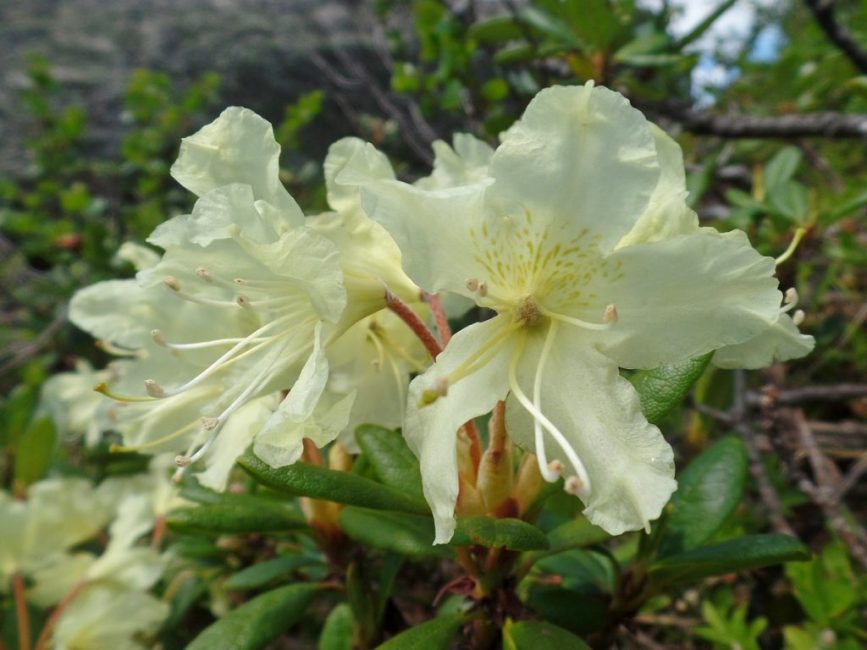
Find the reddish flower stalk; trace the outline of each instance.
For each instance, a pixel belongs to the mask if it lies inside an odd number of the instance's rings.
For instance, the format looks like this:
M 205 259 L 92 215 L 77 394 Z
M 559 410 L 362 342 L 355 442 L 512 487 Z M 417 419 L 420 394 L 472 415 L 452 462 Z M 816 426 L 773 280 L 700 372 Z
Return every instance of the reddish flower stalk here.
M 423 344 L 431 356 L 434 360 L 442 351 L 442 347 L 430 330 L 414 311 L 404 302 L 394 294 L 386 289 L 385 295 L 387 307 L 407 324 L 420 340 Z
M 19 650 L 30 650 L 31 646 L 29 614 L 25 596 L 25 586 L 23 577 L 20 572 L 15 572 L 12 577 L 12 583 L 16 614 L 16 618 L 18 630 Z

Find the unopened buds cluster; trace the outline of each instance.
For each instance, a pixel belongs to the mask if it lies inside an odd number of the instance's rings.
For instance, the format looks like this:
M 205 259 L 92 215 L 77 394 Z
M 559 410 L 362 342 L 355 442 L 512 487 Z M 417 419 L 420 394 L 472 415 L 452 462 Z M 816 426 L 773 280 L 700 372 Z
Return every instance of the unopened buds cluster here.
M 268 124 L 248 110 L 233 108 L 184 142 L 172 175 L 199 198 L 192 213 L 163 223 L 148 240 L 165 253 L 140 269 L 137 280 L 102 283 L 79 292 L 71 306 L 72 321 L 129 356 L 116 363 L 115 382 L 103 391 L 116 400 L 106 419 L 123 434 L 127 448 L 150 452 L 177 450 L 180 467 L 204 461 L 206 483 L 223 486 L 235 458 L 249 446 L 273 467 L 298 461 L 304 438 L 321 447 L 337 438 L 351 451 L 354 426 L 366 422 L 399 427 L 421 464 L 424 491 L 436 524 L 436 543 L 452 538 L 461 483 L 460 430 L 501 403 L 501 456 L 514 442 L 526 452 L 520 476 L 532 458 L 538 475 L 583 500 L 586 517 L 613 534 L 649 527 L 676 488 L 672 449 L 642 414 L 637 393 L 620 374 L 620 368 L 653 368 L 715 351 L 718 366 L 754 367 L 807 354 L 814 341 L 797 331 L 796 293 L 781 297 L 774 274 L 775 261 L 756 253 L 743 233 L 702 228 L 689 206 L 679 146 L 613 91 L 588 85 L 542 90 L 495 150 L 468 135 L 455 136 L 453 148 L 438 141 L 433 174 L 411 185 L 397 180 L 387 159 L 370 145 L 351 138 L 334 144 L 324 164 L 330 212 L 306 218 L 278 180 L 278 148 Z M 493 317 L 458 331 L 439 354 L 429 354 L 401 320 L 383 309 L 399 301 L 427 320 L 421 296 L 440 294 L 489 310 Z M 519 502 L 524 496 L 489 485 L 501 472 L 490 468 L 481 481 L 485 494 Z

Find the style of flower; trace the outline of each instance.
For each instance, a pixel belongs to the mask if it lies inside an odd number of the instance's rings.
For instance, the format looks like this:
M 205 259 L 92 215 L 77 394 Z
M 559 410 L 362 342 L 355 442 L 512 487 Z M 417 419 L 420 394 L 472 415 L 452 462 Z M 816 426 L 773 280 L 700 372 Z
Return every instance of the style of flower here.
M 431 189 L 344 172 L 343 180 L 359 179 L 365 211 L 389 231 L 400 247 L 406 273 L 425 290 L 457 292 L 496 312 L 496 316 L 458 332 L 431 368 L 411 382 L 404 435 L 421 464 L 425 494 L 434 514 L 437 544 L 451 539 L 459 487 L 455 442 L 457 429 L 507 397 L 507 428 L 517 444 L 536 453 L 541 473 L 550 482 L 563 475 L 565 490 L 583 500 L 588 518 L 612 534 L 649 527 L 676 488 L 672 449 L 641 412 L 637 394 L 618 368 L 649 368 L 685 360 L 725 346 L 740 344 L 765 332 L 778 321 L 780 300 L 772 259 L 759 256 L 742 233 L 723 234 L 699 226 L 687 204 L 679 147 L 615 92 L 589 84 L 583 87 L 556 87 L 540 91 L 517 124 L 505 133 L 482 179 L 457 186 Z

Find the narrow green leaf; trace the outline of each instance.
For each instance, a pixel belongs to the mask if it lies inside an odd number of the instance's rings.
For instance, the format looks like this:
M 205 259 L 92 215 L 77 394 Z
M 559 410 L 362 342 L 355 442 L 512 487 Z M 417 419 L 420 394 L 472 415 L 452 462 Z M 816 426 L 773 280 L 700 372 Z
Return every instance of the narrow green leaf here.
M 802 561 L 810 558 L 810 552 L 800 541 L 790 536 L 779 534 L 749 535 L 712 545 L 702 547 L 662 559 L 650 567 L 650 578 L 659 586 L 666 586 L 675 583 L 698 580 L 706 577 L 728 573 L 749 570 L 790 561 Z
M 447 547 L 440 545 L 433 545 L 434 533 L 433 521 L 429 517 L 373 510 L 354 507 L 345 507 L 340 514 L 340 524 L 345 533 L 355 540 L 367 546 L 378 548 L 409 556 L 424 557 L 451 557 L 452 554 Z
M 15 456 L 15 467 L 14 474 L 16 484 L 22 489 L 41 479 L 47 471 L 52 459 L 57 441 L 56 429 L 52 421 L 47 418 L 38 418 L 28 427 L 18 444 Z
M 316 584 L 293 584 L 260 595 L 228 613 L 203 631 L 187 646 L 187 650 L 256 650 L 265 647 L 294 625 L 300 618 L 320 588 Z
M 639 394 L 642 410 L 647 418 L 652 423 L 658 423 L 666 414 L 683 400 L 696 380 L 700 377 L 710 360 L 712 354 L 708 354 L 679 364 L 666 365 L 650 370 L 636 372 L 630 379 Z
M 544 549 L 549 548 L 549 542 L 543 531 L 535 526 L 517 519 L 507 518 L 499 519 L 483 516 L 458 519 L 454 536 L 451 541 L 452 545 L 463 546 L 476 544 L 491 548 L 502 547 L 512 550 L 525 551 Z
M 325 621 L 318 643 L 318 650 L 353 650 L 353 618 L 351 609 L 347 603 L 341 603 L 331 611 Z
M 727 435 L 697 457 L 678 476 L 678 487 L 668 506 L 659 549 L 659 556 L 675 555 L 698 547 L 712 537 L 728 518 L 742 499 L 748 468 L 746 453 L 743 444 L 739 438 Z
M 321 563 L 315 558 L 304 555 L 290 555 L 258 563 L 248 567 L 232 575 L 223 583 L 223 587 L 228 590 L 241 591 L 261 588 L 279 579 L 284 579 L 294 570 L 307 565 Z
M 764 168 L 764 184 L 766 191 L 771 192 L 778 186 L 789 181 L 792 177 L 800 163 L 802 158 L 802 153 L 797 147 L 791 146 L 786 146 L 777 152 Z
M 488 44 L 501 43 L 522 38 L 523 34 L 520 27 L 512 17 L 506 16 L 500 16 L 491 19 L 482 21 L 472 25 L 468 31 L 469 37 L 480 43 Z
M 689 32 L 681 37 L 673 46 L 674 49 L 679 51 L 699 38 L 714 24 L 719 17 L 735 4 L 736 0 L 726 0 L 719 5 L 704 19 Z
M 255 456 L 249 454 L 238 458 L 239 465 L 260 482 L 276 490 L 299 496 L 304 496 L 375 509 L 390 510 L 420 514 L 429 514 L 429 508 L 424 502 L 396 489 L 351 473 L 331 470 L 303 463 L 298 463 L 277 469 L 272 468 Z
M 407 630 L 378 646 L 377 650 L 448 650 L 454 637 L 467 618 L 465 614 L 459 613 L 435 618 L 413 627 Z
M 609 539 L 610 535 L 602 529 L 589 522 L 585 517 L 582 516 L 571 520 L 551 530 L 548 534 L 551 550 L 562 550 L 593 545 Z
M 210 504 L 189 508 L 178 509 L 169 513 L 166 519 L 167 525 L 178 532 L 215 534 L 269 532 L 292 530 L 306 527 L 306 522 L 302 515 L 283 504 L 262 499 L 255 499 L 247 502 Z
M 530 26 L 540 33 L 558 42 L 568 45 L 569 47 L 581 50 L 583 46 L 574 32 L 570 29 L 569 25 L 558 17 L 551 14 L 537 7 L 528 6 L 521 13 L 521 19 Z
M 409 493 L 423 500 L 421 476 L 418 461 L 399 432 L 372 425 L 363 425 L 358 427 L 355 434 L 356 440 L 372 467 L 378 479 L 386 485 Z
M 529 620 L 517 622 L 506 621 L 503 631 L 503 650 L 536 650 L 540 648 L 547 650 L 582 650 L 591 648 L 583 640 L 566 630 L 549 622 Z

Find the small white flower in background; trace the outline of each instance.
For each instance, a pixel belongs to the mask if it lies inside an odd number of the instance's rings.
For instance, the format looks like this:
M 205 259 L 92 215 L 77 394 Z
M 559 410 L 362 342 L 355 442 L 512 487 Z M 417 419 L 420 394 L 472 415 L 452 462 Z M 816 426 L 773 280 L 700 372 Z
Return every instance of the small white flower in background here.
M 457 186 L 414 187 L 397 181 L 357 177 L 367 214 L 384 225 L 399 244 L 406 273 L 425 290 L 461 293 L 497 313 L 496 317 L 458 332 L 430 369 L 412 382 L 404 435 L 421 462 L 425 493 L 435 516 L 437 543 L 451 539 L 459 484 L 454 434 L 463 423 L 490 410 L 507 395 L 508 430 L 519 445 L 536 453 L 544 477 L 550 481 L 564 475 L 566 490 L 582 498 L 588 518 L 612 534 L 649 527 L 676 488 L 672 451 L 657 428 L 645 420 L 635 391 L 617 368 L 647 368 L 682 361 L 725 346 L 738 345 L 768 331 L 779 320 L 780 300 L 772 259 L 759 256 L 742 233 L 724 235 L 697 226 L 697 218 L 687 205 L 680 148 L 615 92 L 589 84 L 584 87 L 553 87 L 539 93 L 493 154 L 485 177 Z

